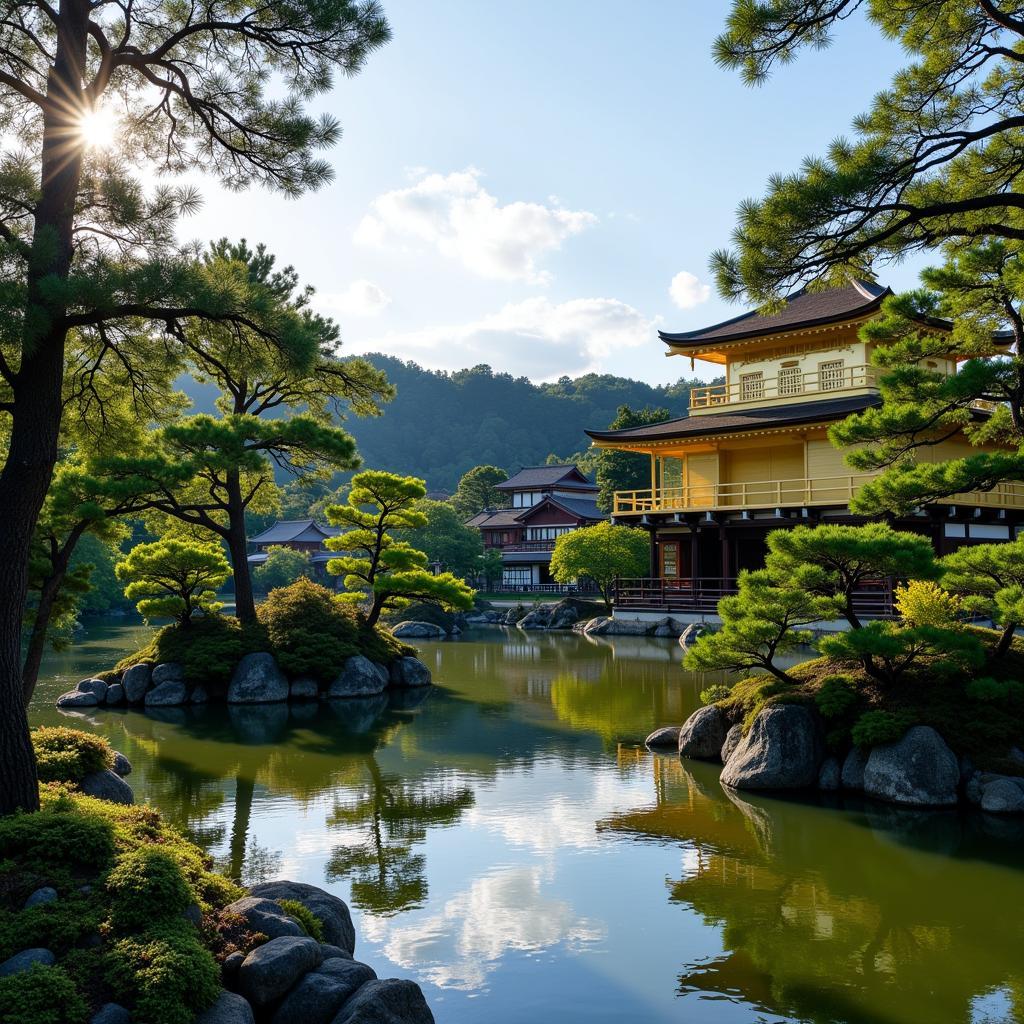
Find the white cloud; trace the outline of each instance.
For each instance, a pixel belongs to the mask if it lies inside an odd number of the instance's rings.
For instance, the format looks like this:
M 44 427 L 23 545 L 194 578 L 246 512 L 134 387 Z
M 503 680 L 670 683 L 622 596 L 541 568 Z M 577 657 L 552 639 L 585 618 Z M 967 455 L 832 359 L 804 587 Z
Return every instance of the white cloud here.
M 434 173 L 424 175 L 411 186 L 378 195 L 354 233 L 355 242 L 378 246 L 426 244 L 484 278 L 544 284 L 551 276 L 537 268 L 537 259 L 559 248 L 564 240 L 598 222 L 591 212 L 566 210 L 552 197 L 547 204 L 518 201 L 503 205 L 482 186 L 478 169 L 471 168 L 445 175 Z
M 690 309 L 708 300 L 711 290 L 709 285 L 700 281 L 695 275 L 687 271 L 680 271 L 673 278 L 670 284 L 669 293 L 675 305 L 682 309 Z
M 369 317 L 378 315 L 391 304 L 391 297 L 382 288 L 367 279 L 359 279 L 351 283 L 343 292 L 323 295 L 319 297 L 319 303 L 342 314 Z
M 500 311 L 466 324 L 428 328 L 409 332 L 394 333 L 360 342 L 363 351 L 380 351 L 415 360 L 433 368 L 456 369 L 487 362 L 507 372 L 537 380 L 553 379 L 563 374 L 573 375 L 600 368 L 604 359 L 614 352 L 651 343 L 658 320 L 647 317 L 630 305 L 610 298 L 582 298 L 556 304 L 540 296 L 504 306 Z

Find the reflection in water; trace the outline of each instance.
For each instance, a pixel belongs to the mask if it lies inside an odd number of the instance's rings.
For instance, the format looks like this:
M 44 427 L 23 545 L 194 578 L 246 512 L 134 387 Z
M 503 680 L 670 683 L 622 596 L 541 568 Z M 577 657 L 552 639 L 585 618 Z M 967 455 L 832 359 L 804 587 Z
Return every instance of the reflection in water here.
M 261 707 L 164 709 L 158 714 L 108 710 L 71 718 L 52 709 L 53 697 L 142 639 L 140 628 L 122 625 L 95 629 L 80 646 L 52 659 L 32 713 L 35 722 L 69 722 L 104 733 L 133 760 L 135 791 L 204 845 L 234 877 L 249 877 L 279 856 L 281 875 L 328 886 L 352 904 L 364 956 L 384 974 L 408 975 L 423 984 L 438 1019 L 454 1024 L 559 1019 L 743 1024 L 788 1021 L 901 1024 L 1024 1024 L 1024 917 L 1020 824 L 952 813 L 909 813 L 868 805 L 742 797 L 722 791 L 715 767 L 652 756 L 639 744 L 652 726 L 683 721 L 710 680 L 682 672 L 678 645 L 641 639 L 611 640 L 493 630 L 421 648 L 440 686 L 366 700 Z

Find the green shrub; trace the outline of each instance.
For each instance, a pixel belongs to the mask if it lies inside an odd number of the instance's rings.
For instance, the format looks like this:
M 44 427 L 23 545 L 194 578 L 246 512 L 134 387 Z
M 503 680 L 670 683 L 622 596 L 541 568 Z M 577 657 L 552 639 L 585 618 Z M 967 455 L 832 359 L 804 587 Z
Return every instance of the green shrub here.
M 144 932 L 117 941 L 106 958 L 106 980 L 118 998 L 134 1004 L 133 1020 L 139 1024 L 192 1024 L 195 1015 L 210 1006 L 218 998 L 220 991 L 220 972 L 214 957 L 201 943 L 196 929 L 186 920 L 158 924 Z
M 707 706 L 718 702 L 724 700 L 730 696 L 732 690 L 728 686 L 721 684 L 714 684 L 701 690 L 699 696 L 700 701 L 702 705 Z
M 322 920 L 298 900 L 278 899 L 277 902 L 287 914 L 297 920 L 304 930 L 306 934 L 321 943 L 325 941 Z
M 25 948 L 47 948 L 59 956 L 72 948 L 85 938 L 98 933 L 106 915 L 98 893 L 84 894 L 62 885 L 59 900 L 19 910 L 0 910 L 0 962 Z M 54 879 L 37 879 L 41 885 Z M 34 888 L 39 888 L 34 879 L 30 884 Z
M 1024 685 L 1015 680 L 999 680 L 989 677 L 983 677 L 969 680 L 965 688 L 966 695 L 973 700 L 985 702 L 1001 701 L 1011 698 L 1018 698 L 1024 694 Z
M 72 981 L 65 972 L 58 967 L 44 967 L 36 964 L 28 971 L 22 972 L 0 979 L 0 1024 L 80 1024 L 86 1020 L 88 1011 L 85 1002 L 78 994 Z
M 78 870 L 102 871 L 109 867 L 114 858 L 114 839 L 111 824 L 98 815 L 80 810 L 70 798 L 64 795 L 53 803 L 32 814 L 21 813 L 0 819 L 0 860 L 10 859 L 19 865 L 41 873 L 56 872 L 59 876 Z
M 153 847 L 145 847 L 123 855 L 108 877 L 107 890 L 111 897 L 111 922 L 118 931 L 138 929 L 157 921 L 179 917 L 195 900 L 178 863 L 171 852 Z
M 268 940 L 268 936 L 251 928 L 245 918 L 241 915 L 225 909 L 220 909 L 204 915 L 201 924 L 202 941 L 204 946 L 211 951 L 218 963 L 222 963 L 231 953 L 240 952 L 246 955 L 258 946 L 263 944 Z
M 851 730 L 852 741 L 859 747 L 872 747 L 900 739 L 912 723 L 906 714 L 880 710 L 872 710 L 861 715 Z
M 822 715 L 826 718 L 837 718 L 852 710 L 858 699 L 856 688 L 850 677 L 841 675 L 833 675 L 822 678 L 815 696 L 815 701 Z
M 79 730 L 63 727 L 39 727 L 32 731 L 32 741 L 36 756 L 39 779 L 43 782 L 62 782 L 79 783 L 87 774 L 111 768 L 113 764 L 113 750 L 104 738 Z

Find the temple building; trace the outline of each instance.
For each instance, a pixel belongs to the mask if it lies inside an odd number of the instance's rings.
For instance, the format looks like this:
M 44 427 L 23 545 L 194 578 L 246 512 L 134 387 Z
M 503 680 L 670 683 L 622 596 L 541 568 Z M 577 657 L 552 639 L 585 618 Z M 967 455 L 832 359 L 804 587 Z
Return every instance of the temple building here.
M 671 354 L 714 365 L 725 377 L 725 382 L 691 390 L 689 415 L 653 425 L 614 431 L 586 431 L 595 445 L 649 456 L 650 488 L 615 493 L 613 519 L 648 529 L 651 539 L 650 577 L 620 582 L 617 609 L 712 612 L 719 597 L 734 590 L 738 571 L 762 567 L 767 532 L 800 524 L 865 522 L 849 511 L 849 502 L 860 486 L 875 474 L 853 472 L 826 437 L 830 424 L 879 403 L 878 372 L 871 364 L 872 346 L 859 339 L 859 328 L 876 314 L 889 289 L 859 279 L 842 288 L 793 294 L 779 311 L 766 315 L 750 312 L 707 328 L 684 333 L 659 333 Z M 1024 484 L 1001 484 L 992 490 L 959 495 L 892 522 L 895 527 L 929 535 L 940 555 L 964 544 L 1012 539 L 1024 517 Z M 961 435 L 918 450 L 918 458 L 941 461 L 979 451 Z M 953 375 L 959 360 L 928 360 L 928 368 Z M 883 615 L 888 599 L 881 580 L 876 600 Z M 928 329 L 949 331 L 948 321 L 928 320 Z M 978 402 L 977 416 L 989 415 L 992 407 Z
M 523 468 L 510 479 L 495 487 L 507 497 L 508 505 L 500 509 L 487 509 L 470 519 L 466 525 L 480 529 L 485 549 L 497 549 L 502 553 L 503 568 L 502 589 L 529 591 L 533 590 L 558 589 L 549 572 L 549 565 L 557 538 L 567 532 L 609 518 L 596 507 L 598 488 L 573 464 L 557 464 Z
M 249 543 L 255 547 L 255 552 L 249 555 L 247 560 L 253 569 L 266 562 L 270 551 L 276 547 L 284 547 L 304 553 L 309 556 L 314 578 L 321 582 L 333 581 L 326 571 L 327 562 L 338 555 L 324 547 L 326 540 L 341 533 L 340 528 L 320 523 L 313 519 L 280 520 L 256 536 L 249 538 Z

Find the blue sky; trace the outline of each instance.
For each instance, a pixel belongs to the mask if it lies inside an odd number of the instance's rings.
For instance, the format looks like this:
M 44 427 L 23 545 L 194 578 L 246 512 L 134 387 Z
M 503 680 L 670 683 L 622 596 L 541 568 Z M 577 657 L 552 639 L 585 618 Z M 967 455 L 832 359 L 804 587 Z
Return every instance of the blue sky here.
M 707 270 L 709 253 L 728 242 L 738 201 L 761 193 L 770 173 L 795 169 L 804 155 L 821 152 L 901 64 L 901 53 L 863 22 L 850 22 L 828 51 L 809 52 L 757 90 L 715 66 L 709 54 L 728 4 L 643 0 L 627 5 L 600 0 L 523 0 L 511 5 L 484 0 L 384 0 L 395 38 L 353 79 L 340 81 L 315 107 L 332 111 L 345 127 L 342 142 L 328 154 L 337 174 L 331 186 L 295 201 L 258 191 L 230 195 L 207 183 L 205 209 L 182 225 L 187 237 L 243 236 L 266 244 L 317 288 L 319 306 L 340 321 L 346 354 L 377 349 L 436 368 L 453 369 L 482 363 L 539 381 L 596 369 L 664 384 L 690 372 L 688 361 L 665 358 L 656 331 L 693 329 L 740 312 L 716 295 Z M 909 266 L 882 271 L 884 282 L 907 287 L 915 275 Z

